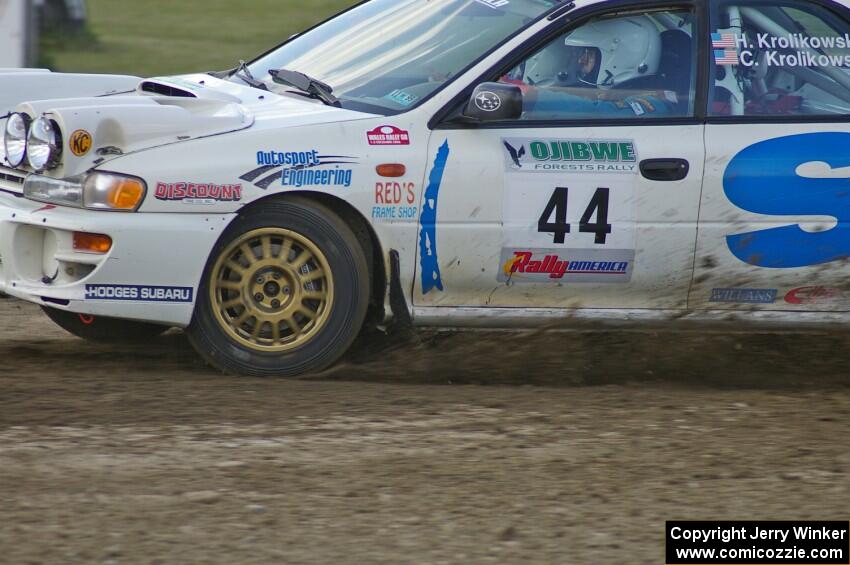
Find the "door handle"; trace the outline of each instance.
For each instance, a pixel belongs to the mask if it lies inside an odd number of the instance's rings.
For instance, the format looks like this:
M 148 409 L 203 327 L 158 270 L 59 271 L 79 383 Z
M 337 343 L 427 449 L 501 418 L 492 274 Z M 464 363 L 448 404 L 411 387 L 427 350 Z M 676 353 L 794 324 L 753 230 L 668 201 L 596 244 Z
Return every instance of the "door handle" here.
M 685 179 L 689 172 L 689 162 L 684 159 L 672 159 L 649 159 L 641 161 L 640 166 L 641 173 L 645 178 L 655 181 L 677 181 Z

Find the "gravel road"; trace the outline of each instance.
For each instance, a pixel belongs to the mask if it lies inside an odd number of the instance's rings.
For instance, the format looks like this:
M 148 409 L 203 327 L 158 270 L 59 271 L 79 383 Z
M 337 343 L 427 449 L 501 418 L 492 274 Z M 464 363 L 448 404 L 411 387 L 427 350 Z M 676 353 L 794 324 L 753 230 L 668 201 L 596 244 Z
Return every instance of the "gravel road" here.
M 13 299 L 0 304 L 0 563 L 477 563 L 662 564 L 665 519 L 847 519 L 850 506 L 850 375 L 846 369 L 850 335 L 827 332 L 791 334 L 662 331 L 432 335 L 399 344 L 377 338 L 329 373 L 296 380 L 249 379 L 224 376 L 204 366 L 178 331 L 136 347 L 86 344 L 51 325 L 38 309 Z

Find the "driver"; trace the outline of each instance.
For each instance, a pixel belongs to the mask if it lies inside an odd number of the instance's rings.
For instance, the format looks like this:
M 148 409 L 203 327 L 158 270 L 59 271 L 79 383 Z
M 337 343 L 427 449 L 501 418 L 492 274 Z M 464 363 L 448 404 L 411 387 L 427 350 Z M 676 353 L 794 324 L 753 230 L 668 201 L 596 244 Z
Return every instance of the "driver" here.
M 648 16 L 634 16 L 594 21 L 570 33 L 565 40 L 565 48 L 560 55 L 565 60 L 551 85 L 528 89 L 528 105 L 525 109 L 536 116 L 551 114 L 554 119 L 567 113 L 571 116 L 586 114 L 591 118 L 599 115 L 666 116 L 674 114 L 677 101 L 675 93 L 661 90 L 658 78 L 662 47 L 660 33 L 654 22 Z

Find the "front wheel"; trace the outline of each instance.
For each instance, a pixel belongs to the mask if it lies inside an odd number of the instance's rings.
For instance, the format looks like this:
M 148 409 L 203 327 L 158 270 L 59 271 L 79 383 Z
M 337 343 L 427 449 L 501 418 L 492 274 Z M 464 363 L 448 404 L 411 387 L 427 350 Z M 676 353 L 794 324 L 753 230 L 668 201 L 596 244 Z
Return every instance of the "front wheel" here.
M 254 376 L 290 376 L 322 370 L 338 359 L 350 346 L 363 324 L 369 300 L 369 280 L 367 262 L 362 247 L 351 229 L 325 206 L 307 199 L 294 198 L 270 203 L 239 216 L 220 239 L 209 258 L 198 293 L 198 300 L 188 335 L 195 348 L 209 363 L 226 372 Z
M 158 336 L 168 330 L 170 326 L 114 318 L 76 313 L 49 307 L 43 306 L 43 310 L 50 319 L 65 330 L 76 336 L 90 341 L 118 343 L 138 343 Z

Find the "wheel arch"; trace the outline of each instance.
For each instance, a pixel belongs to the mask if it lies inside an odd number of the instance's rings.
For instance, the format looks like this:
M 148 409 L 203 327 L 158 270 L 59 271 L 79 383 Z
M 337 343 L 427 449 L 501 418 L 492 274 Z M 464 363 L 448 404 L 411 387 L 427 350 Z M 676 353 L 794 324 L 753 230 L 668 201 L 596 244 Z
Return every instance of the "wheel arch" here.
M 273 200 L 280 201 L 290 200 L 297 197 L 314 201 L 328 208 L 340 218 L 351 228 L 358 240 L 364 252 L 369 266 L 370 300 L 366 323 L 381 323 L 385 317 L 385 300 L 387 295 L 389 275 L 387 271 L 388 262 L 377 234 L 370 223 L 362 213 L 347 201 L 334 195 L 320 192 L 297 190 L 265 196 L 252 202 L 241 209 L 239 214 L 245 214 Z

